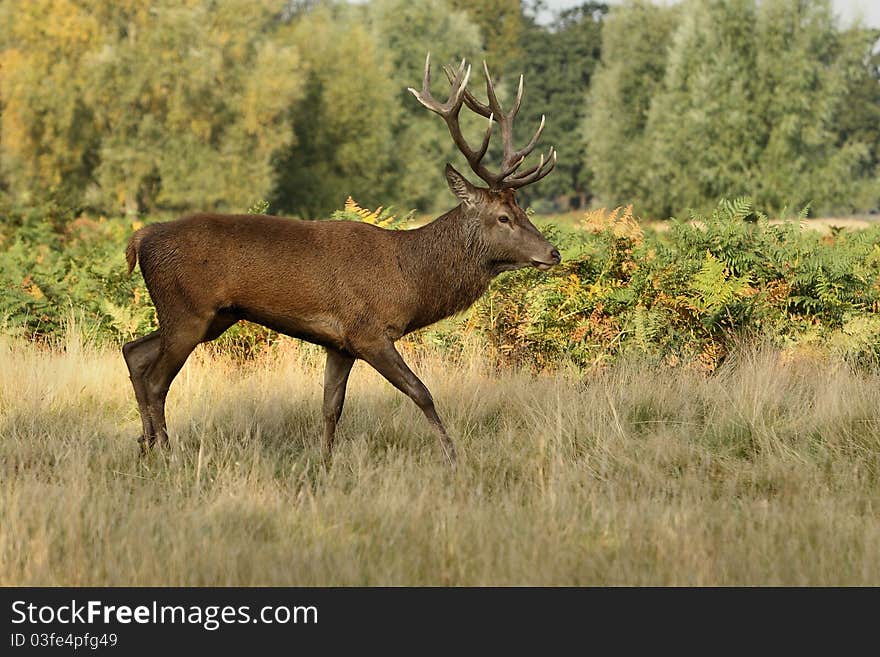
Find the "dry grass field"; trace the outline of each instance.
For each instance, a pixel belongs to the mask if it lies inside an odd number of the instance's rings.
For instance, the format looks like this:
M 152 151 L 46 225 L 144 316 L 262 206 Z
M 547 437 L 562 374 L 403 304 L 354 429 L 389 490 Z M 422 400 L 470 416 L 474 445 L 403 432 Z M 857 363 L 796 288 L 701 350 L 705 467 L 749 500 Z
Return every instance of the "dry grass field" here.
M 171 389 L 168 416 L 176 447 L 170 459 L 157 453 L 139 460 L 134 439 L 140 422 L 119 351 L 87 346 L 75 335 L 53 348 L 0 340 L 0 585 L 880 585 L 880 375 L 853 372 L 844 365 L 785 359 L 771 352 L 746 352 L 712 378 L 686 371 L 657 371 L 631 364 L 588 375 L 565 370 L 554 375 L 493 371 L 477 354 L 456 363 L 425 354 L 409 356 L 431 389 L 459 447 L 460 467 L 451 471 L 416 407 L 361 363 L 355 365 L 333 465 L 325 470 L 319 452 L 321 352 L 291 341 L 244 365 L 200 347 Z

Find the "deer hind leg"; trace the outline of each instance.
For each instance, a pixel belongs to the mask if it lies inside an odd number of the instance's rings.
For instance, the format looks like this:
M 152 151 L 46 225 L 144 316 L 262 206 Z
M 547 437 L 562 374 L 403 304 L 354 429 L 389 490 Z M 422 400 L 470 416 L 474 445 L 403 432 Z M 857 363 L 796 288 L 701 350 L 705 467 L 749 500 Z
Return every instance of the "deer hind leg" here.
M 355 358 L 346 353 L 327 347 L 327 356 L 325 370 L 323 404 L 324 438 L 323 442 L 325 462 L 329 462 L 331 454 L 336 428 L 342 412 L 346 390 L 347 383 Z
M 219 326 L 214 323 L 218 318 L 213 316 L 203 321 L 189 315 L 189 317 L 178 317 L 172 326 L 163 328 L 161 335 L 161 346 L 157 357 L 147 370 L 144 378 L 153 433 L 152 442 L 156 442 L 166 448 L 170 448 L 165 415 L 165 402 L 170 385 L 196 346 L 210 336 L 217 337 L 222 331 L 218 332 Z
M 165 413 L 165 402 L 171 383 L 197 344 L 215 339 L 239 320 L 232 315 L 221 311 L 207 321 L 200 321 L 191 317 L 184 321 L 179 320 L 164 331 L 157 331 L 142 339 L 142 344 L 138 340 L 123 347 L 130 370 L 134 361 L 139 375 L 135 388 L 144 426 L 143 447 L 150 447 L 158 441 L 163 447 L 169 447 Z M 126 350 L 132 354 L 132 362 Z M 136 379 L 132 373 L 133 384 Z
M 161 344 L 160 331 L 155 331 L 147 335 L 125 344 L 122 349 L 134 390 L 142 422 L 142 434 L 139 440 L 143 449 L 150 445 L 155 436 L 153 430 L 149 407 L 149 401 L 144 378 L 146 371 L 158 356 Z
M 393 385 L 402 392 L 411 398 L 422 411 L 432 426 L 439 439 L 444 452 L 451 465 L 455 465 L 456 453 L 453 443 L 436 411 L 431 393 L 423 383 L 410 369 L 395 348 L 393 342 L 388 341 L 362 351 L 359 356 L 365 360 Z

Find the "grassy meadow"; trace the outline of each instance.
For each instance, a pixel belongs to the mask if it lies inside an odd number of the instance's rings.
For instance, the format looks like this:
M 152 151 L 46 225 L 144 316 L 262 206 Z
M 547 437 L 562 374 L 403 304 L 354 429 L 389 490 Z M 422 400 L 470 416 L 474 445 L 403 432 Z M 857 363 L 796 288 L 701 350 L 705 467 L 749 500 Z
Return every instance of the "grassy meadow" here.
M 734 353 L 712 377 L 688 368 L 655 368 L 627 360 L 590 373 L 562 367 L 553 374 L 494 368 L 476 348 L 451 359 L 421 348 L 407 356 L 431 389 L 459 449 L 460 465 L 451 471 L 418 409 L 361 362 L 354 369 L 333 463 L 325 470 L 320 457 L 321 352 L 286 339 L 246 363 L 208 346 L 197 349 L 169 394 L 169 423 L 175 448 L 171 456 L 137 457 L 138 416 L 119 350 L 90 344 L 74 331 L 49 346 L 9 339 L 0 342 L 0 585 L 880 585 L 880 373 L 756 348 Z

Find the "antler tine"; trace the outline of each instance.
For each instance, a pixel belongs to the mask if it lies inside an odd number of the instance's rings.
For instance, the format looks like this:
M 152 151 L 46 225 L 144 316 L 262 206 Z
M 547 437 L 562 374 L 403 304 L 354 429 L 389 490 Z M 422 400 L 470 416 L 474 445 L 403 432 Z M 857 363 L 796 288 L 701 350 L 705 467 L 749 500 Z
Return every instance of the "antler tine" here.
M 545 162 L 545 158 L 542 152 L 540 156 L 540 160 L 538 164 L 527 169 L 525 171 L 519 172 L 515 175 L 511 176 L 511 180 L 516 180 L 525 178 L 531 175 L 542 168 Z
M 463 59 L 456 74 L 452 81 L 453 89 L 446 103 L 441 103 L 434 99 L 430 91 L 430 53 L 427 54 L 421 92 L 411 87 L 408 89 L 422 105 L 446 118 L 448 114 L 459 111 L 462 96 L 467 84 L 471 70 L 470 66 L 465 67 L 466 63 Z
M 516 152 L 515 155 L 519 157 L 524 157 L 530 154 L 534 149 L 542 133 L 545 126 L 545 116 L 543 114 L 539 126 L 532 138 L 524 148 Z
M 503 111 L 497 98 L 492 80 L 488 68 L 487 63 L 483 60 L 483 67 L 486 83 L 487 97 L 489 102 L 489 106 L 495 114 L 499 116 L 499 122 L 504 116 Z
M 494 118 L 494 114 L 490 114 L 488 117 L 488 125 L 480 148 L 477 152 L 476 157 L 477 160 L 481 160 L 487 151 L 489 146 Z
M 489 106 L 496 115 L 501 130 L 502 144 L 502 166 L 506 171 L 499 177 L 499 182 L 511 174 L 522 162 L 523 156 L 529 151 L 517 152 L 514 147 L 513 136 L 513 121 L 521 100 L 522 86 L 522 75 L 517 97 L 512 110 L 505 114 L 498 99 L 489 71 L 487 64 L 484 60 L 483 66 L 486 83 L 486 87 Z
M 522 73 L 519 77 L 517 94 L 514 102 L 510 110 L 509 114 L 511 118 L 515 117 L 519 110 L 521 103 L 523 94 L 524 86 L 524 76 Z
M 422 105 L 431 110 L 437 112 L 439 108 L 439 104 L 433 98 L 430 93 L 430 51 L 426 57 L 421 92 L 412 87 L 406 89 L 415 96 L 415 97 Z
M 423 76 L 423 81 L 422 88 L 423 92 L 429 93 L 430 79 L 430 52 L 427 52 L 426 57 Z
M 456 116 L 460 108 L 462 101 L 463 95 L 466 91 L 466 87 L 471 73 L 471 68 L 468 64 L 465 70 L 465 60 L 462 60 L 456 80 L 459 80 L 458 88 L 454 87 L 455 91 L 450 100 L 450 110 L 454 109 Z M 463 70 L 463 77 L 460 76 Z
M 537 166 L 530 169 L 517 176 L 503 182 L 505 188 L 516 189 L 536 182 L 546 176 L 555 168 L 557 161 L 557 151 L 552 146 L 548 153 L 548 157 L 546 161 L 543 154 L 541 155 L 540 162 Z
M 469 77 L 470 71 L 470 66 L 468 66 L 465 59 L 462 59 L 456 72 L 453 79 L 452 84 L 454 89 L 464 89 L 466 85 L 461 84 L 463 74 L 467 73 L 467 77 Z
M 510 176 L 521 166 L 525 159 L 524 157 L 520 157 L 519 159 L 514 161 L 505 168 L 498 177 L 499 182 L 503 182 L 507 178 Z M 501 185 L 502 187 L 505 185 Z
M 470 110 L 489 119 L 493 115 L 492 110 L 486 105 L 477 100 L 470 91 L 466 89 L 464 92 L 464 102 Z M 448 66 L 444 66 L 443 69 L 450 84 L 454 84 L 454 76 L 452 71 Z

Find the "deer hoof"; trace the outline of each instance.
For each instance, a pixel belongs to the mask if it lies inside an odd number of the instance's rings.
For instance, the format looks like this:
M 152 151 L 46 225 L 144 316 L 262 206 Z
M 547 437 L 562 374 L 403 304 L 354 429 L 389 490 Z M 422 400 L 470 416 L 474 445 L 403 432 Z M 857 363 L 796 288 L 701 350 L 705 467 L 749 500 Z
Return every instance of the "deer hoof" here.
M 146 455 L 154 444 L 156 440 L 147 438 L 145 435 L 142 434 L 136 438 L 139 447 L 140 455 Z

